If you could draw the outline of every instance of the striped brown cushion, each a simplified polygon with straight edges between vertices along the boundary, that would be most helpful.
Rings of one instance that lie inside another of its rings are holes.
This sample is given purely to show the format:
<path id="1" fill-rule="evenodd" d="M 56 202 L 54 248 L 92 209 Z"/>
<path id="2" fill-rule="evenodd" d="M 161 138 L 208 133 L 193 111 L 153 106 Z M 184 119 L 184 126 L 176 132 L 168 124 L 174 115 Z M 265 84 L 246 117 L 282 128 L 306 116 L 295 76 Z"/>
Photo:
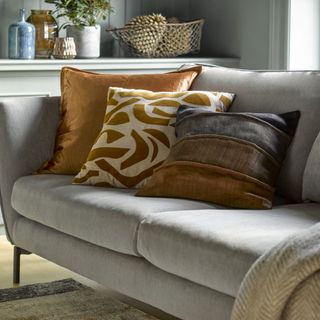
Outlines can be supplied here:
<path id="1" fill-rule="evenodd" d="M 214 113 L 204 109 L 183 106 L 178 109 L 176 128 L 177 141 L 173 147 L 165 163 L 157 169 L 144 187 L 138 192 L 138 196 L 157 196 L 187 198 L 212 202 L 229 207 L 257 209 L 271 208 L 277 177 L 296 128 L 300 114 L 298 111 L 279 115 L 268 113 Z"/>

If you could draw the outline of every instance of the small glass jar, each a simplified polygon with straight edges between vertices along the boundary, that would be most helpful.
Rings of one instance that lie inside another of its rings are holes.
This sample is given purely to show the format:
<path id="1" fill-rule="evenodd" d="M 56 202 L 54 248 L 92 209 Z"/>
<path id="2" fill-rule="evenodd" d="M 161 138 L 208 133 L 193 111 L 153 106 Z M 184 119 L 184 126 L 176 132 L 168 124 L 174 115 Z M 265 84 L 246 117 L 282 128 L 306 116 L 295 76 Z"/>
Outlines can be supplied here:
<path id="1" fill-rule="evenodd" d="M 56 21 L 52 15 L 52 10 L 31 10 L 31 14 L 27 21 L 35 26 L 36 32 L 36 58 L 50 58 L 52 54 L 54 46 L 55 40 L 58 36 L 58 25 Z"/>

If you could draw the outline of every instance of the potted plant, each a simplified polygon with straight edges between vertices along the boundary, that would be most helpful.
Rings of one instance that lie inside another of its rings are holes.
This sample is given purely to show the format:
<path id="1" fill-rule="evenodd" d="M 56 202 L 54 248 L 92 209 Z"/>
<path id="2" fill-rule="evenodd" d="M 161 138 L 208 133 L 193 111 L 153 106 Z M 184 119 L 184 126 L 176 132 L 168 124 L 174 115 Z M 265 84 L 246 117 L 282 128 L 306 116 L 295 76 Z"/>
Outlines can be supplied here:
<path id="1" fill-rule="evenodd" d="M 54 4 L 56 8 L 57 18 L 62 17 L 67 17 L 68 21 L 61 26 L 61 28 L 66 28 L 67 37 L 73 37 L 75 42 L 77 54 L 77 58 L 98 58 L 100 55 L 100 38 L 101 28 L 97 21 L 102 18 L 104 21 L 107 17 L 107 13 L 111 10 L 110 1 L 106 0 L 45 0 L 46 3 Z"/>

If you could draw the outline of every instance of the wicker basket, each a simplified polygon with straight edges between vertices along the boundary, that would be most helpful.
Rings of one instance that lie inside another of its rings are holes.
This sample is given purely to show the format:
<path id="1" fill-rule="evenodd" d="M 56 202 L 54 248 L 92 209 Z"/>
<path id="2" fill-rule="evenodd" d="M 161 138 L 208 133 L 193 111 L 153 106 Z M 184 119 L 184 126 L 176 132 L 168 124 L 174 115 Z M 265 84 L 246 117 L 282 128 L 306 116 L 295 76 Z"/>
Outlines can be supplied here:
<path id="1" fill-rule="evenodd" d="M 194 54 L 199 52 L 200 48 L 202 29 L 204 22 L 203 18 L 198 20 L 182 23 L 172 23 L 143 26 L 132 26 L 108 30 L 116 40 L 118 40 L 121 46 L 134 56 L 155 58 L 158 57 L 174 57 L 192 53 Z"/>

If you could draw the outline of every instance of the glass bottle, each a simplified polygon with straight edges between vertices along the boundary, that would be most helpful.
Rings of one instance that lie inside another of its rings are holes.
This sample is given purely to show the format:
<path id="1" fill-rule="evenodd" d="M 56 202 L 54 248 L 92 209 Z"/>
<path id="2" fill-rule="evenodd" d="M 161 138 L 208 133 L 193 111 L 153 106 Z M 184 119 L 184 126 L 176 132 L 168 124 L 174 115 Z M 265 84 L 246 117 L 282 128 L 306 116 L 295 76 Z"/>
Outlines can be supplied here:
<path id="1" fill-rule="evenodd" d="M 16 23 L 10 24 L 8 32 L 8 53 L 9 59 L 35 59 L 35 29 L 33 25 L 26 22 L 25 15 L 25 9 L 20 9 L 20 21 Z"/>
<path id="2" fill-rule="evenodd" d="M 27 21 L 31 23 L 35 26 L 36 30 L 36 58 L 50 58 L 53 51 L 55 40 L 58 36 L 58 25 L 56 21 L 52 15 L 52 10 L 31 10 L 31 14 Z"/>

